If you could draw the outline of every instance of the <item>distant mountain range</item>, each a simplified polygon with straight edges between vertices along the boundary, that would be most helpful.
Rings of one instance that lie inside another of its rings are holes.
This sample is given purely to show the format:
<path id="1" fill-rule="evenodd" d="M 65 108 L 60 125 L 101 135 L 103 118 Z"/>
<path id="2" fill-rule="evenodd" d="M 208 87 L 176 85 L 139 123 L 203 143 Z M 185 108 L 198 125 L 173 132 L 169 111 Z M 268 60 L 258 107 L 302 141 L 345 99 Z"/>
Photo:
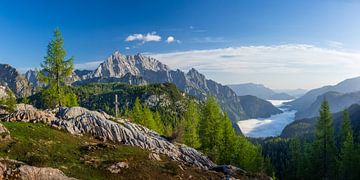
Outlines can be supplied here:
<path id="1" fill-rule="evenodd" d="M 360 76 L 355 78 L 347 79 L 333 86 L 326 86 L 319 88 L 311 90 L 304 95 L 297 99 L 293 101 L 286 103 L 292 107 L 290 108 L 297 110 L 296 119 L 315 117 L 313 116 L 318 114 L 316 113 L 319 109 L 319 103 L 325 98 L 323 97 L 329 98 L 330 102 L 330 106 L 333 113 L 338 111 L 346 107 L 349 107 L 351 104 L 356 103 L 360 100 L 357 93 L 353 93 L 359 91 L 360 91 Z M 351 94 L 345 94 L 349 92 Z"/>
<path id="2" fill-rule="evenodd" d="M 296 98 L 284 92 L 276 92 L 273 90 L 261 84 L 247 83 L 243 83 L 245 84 L 238 84 L 228 85 L 236 94 L 240 96 L 249 95 L 255 96 L 262 99 L 273 100 L 290 100 Z"/>
<path id="3" fill-rule="evenodd" d="M 315 129 L 316 122 L 317 118 L 313 117 L 315 118 L 308 118 L 294 121 L 285 127 L 281 134 L 281 137 L 287 138 L 302 137 L 311 137 L 314 129 Z M 354 104 L 348 108 L 349 115 L 351 120 L 352 127 L 354 131 L 354 137 L 359 138 L 360 132 L 360 105 L 358 104 Z M 343 116 L 343 112 L 337 112 L 332 115 L 334 123 L 335 131 L 335 133 L 338 133 L 341 126 L 341 124 Z"/>
<path id="4" fill-rule="evenodd" d="M 328 102 L 330 107 L 330 111 L 334 113 L 337 112 L 342 111 L 347 108 L 354 104 L 359 104 L 360 102 L 360 91 L 356 92 L 348 93 L 342 93 L 331 91 L 318 96 L 314 102 L 307 108 L 305 110 L 301 110 L 296 113 L 296 118 L 298 119 L 309 118 L 319 116 L 319 111 L 322 103 L 325 98 Z"/>
<path id="5" fill-rule="evenodd" d="M 306 93 L 308 93 L 306 92 L 309 90 L 303 89 L 297 88 L 299 89 L 274 89 L 273 91 L 277 92 L 278 93 L 285 93 L 296 98 L 298 98 L 302 96 Z"/>

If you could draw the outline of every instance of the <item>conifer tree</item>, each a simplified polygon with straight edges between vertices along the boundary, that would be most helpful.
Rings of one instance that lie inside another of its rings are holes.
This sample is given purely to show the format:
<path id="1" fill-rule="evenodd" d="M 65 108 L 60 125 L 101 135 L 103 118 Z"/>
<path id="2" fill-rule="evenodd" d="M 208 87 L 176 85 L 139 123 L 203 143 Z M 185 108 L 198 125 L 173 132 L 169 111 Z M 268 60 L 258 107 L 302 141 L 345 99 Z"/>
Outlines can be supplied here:
<path id="1" fill-rule="evenodd" d="M 140 99 L 137 97 L 135 100 L 131 114 L 131 117 L 134 122 L 140 124 L 144 124 L 143 111 L 142 104 L 141 106 Z"/>
<path id="2" fill-rule="evenodd" d="M 290 161 L 290 165 L 291 179 L 301 179 L 301 177 L 303 177 L 302 171 L 304 167 L 303 166 L 303 159 L 304 155 L 302 152 L 301 142 L 299 138 L 296 138 L 291 140 L 289 145 Z"/>
<path id="3" fill-rule="evenodd" d="M 352 131 L 351 124 L 348 111 L 344 110 L 343 115 L 343 120 L 341 126 L 340 139 L 340 143 L 341 147 L 339 159 L 339 177 L 342 179 L 357 179 L 356 174 L 357 169 L 355 167 L 354 155 L 356 154 L 354 148 L 353 132 Z"/>
<path id="4" fill-rule="evenodd" d="M 219 147 L 221 146 L 222 134 L 223 129 L 221 127 L 222 113 L 220 108 L 215 98 L 213 97 L 208 97 L 207 101 L 205 103 L 204 108 L 202 114 L 202 120 L 200 124 L 200 135 L 201 149 L 207 154 L 215 161 L 217 160 L 220 153 Z"/>
<path id="5" fill-rule="evenodd" d="M 227 115 L 226 113 L 223 117 L 222 122 L 221 121 L 223 130 L 222 133 L 223 133 L 222 138 L 220 149 L 220 152 L 219 163 L 224 164 L 235 164 L 235 154 L 236 150 L 238 147 L 238 140 L 237 135 L 234 129 L 230 120 Z"/>
<path id="6" fill-rule="evenodd" d="M 66 53 L 64 47 L 63 49 L 64 40 L 59 29 L 54 30 L 54 39 L 49 42 L 47 49 L 47 54 L 43 63 L 41 64 L 42 70 L 37 72 L 37 76 L 40 82 L 46 83 L 46 89 L 42 94 L 44 102 L 48 107 L 53 108 L 56 106 L 62 107 L 63 106 L 73 106 L 77 105 L 77 99 L 75 95 L 71 92 L 66 92 L 65 85 L 65 79 L 71 76 L 74 68 L 73 61 L 73 57 L 65 61 Z"/>
<path id="7" fill-rule="evenodd" d="M 157 111 L 156 111 L 153 116 L 154 116 L 154 120 L 157 128 L 156 131 L 160 134 L 164 134 L 164 125 L 161 119 L 160 113 Z"/>
<path id="8" fill-rule="evenodd" d="M 188 104 L 187 106 L 187 110 L 184 115 L 185 120 L 184 137 L 184 143 L 189 146 L 195 148 L 199 148 L 200 146 L 199 131 L 198 133 L 199 128 L 200 116 L 197 105 L 196 104 L 192 99 Z"/>
<path id="9" fill-rule="evenodd" d="M 316 126 L 314 133 L 314 137 L 311 163 L 312 161 L 312 172 L 315 178 L 322 179 L 333 179 L 337 176 L 336 163 L 336 150 L 334 134 L 334 130 L 332 117 L 330 112 L 330 108 L 328 103 L 325 98 L 321 106 L 320 112 L 320 116 L 317 121 Z"/>
<path id="10" fill-rule="evenodd" d="M 157 125 L 155 121 L 154 120 L 153 114 L 152 113 L 150 109 L 146 106 L 145 105 L 143 112 L 144 119 L 144 123 L 143 125 L 152 130 L 157 131 L 158 131 Z"/>

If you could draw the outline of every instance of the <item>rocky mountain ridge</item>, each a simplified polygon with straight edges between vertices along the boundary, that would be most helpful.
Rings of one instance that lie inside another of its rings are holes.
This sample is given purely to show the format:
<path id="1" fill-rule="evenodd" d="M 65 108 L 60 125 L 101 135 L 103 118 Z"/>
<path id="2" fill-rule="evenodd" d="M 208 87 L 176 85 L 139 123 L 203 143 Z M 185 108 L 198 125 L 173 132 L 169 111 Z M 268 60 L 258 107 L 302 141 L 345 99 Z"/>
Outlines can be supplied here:
<path id="1" fill-rule="evenodd" d="M 239 96 L 250 95 L 255 96 L 262 99 L 277 100 L 289 100 L 294 99 L 294 97 L 286 93 L 282 92 L 276 92 L 273 90 L 261 84 L 247 83 L 243 83 L 245 84 L 235 84 L 227 85 Z"/>
<path id="2" fill-rule="evenodd" d="M 287 103 L 285 104 L 291 105 L 291 108 L 296 110 L 299 111 L 304 111 L 311 106 L 312 103 L 314 103 L 318 96 L 319 96 L 332 91 L 342 93 L 349 93 L 353 92 L 360 91 L 360 77 L 357 77 L 353 78 L 347 79 L 335 85 L 323 86 L 324 87 L 314 89 L 307 92 L 306 94 L 295 100 Z"/>
<path id="3" fill-rule="evenodd" d="M 255 97 L 250 98 L 246 97 L 237 96 L 235 92 L 228 87 L 208 79 L 202 74 L 193 68 L 186 73 L 179 70 L 171 70 L 168 66 L 153 58 L 138 54 L 133 56 L 125 56 L 116 51 L 102 63 L 93 71 L 89 71 L 80 75 L 79 71 L 74 71 L 74 76 L 79 77 L 73 79 L 79 79 L 72 84 L 84 84 L 94 82 L 110 82 L 114 81 L 119 82 L 125 82 L 131 84 L 169 83 L 174 83 L 179 89 L 192 96 L 196 97 L 201 100 L 205 100 L 210 95 L 216 97 L 223 110 L 226 112 L 236 127 L 235 123 L 239 120 L 243 119 L 259 117 L 267 117 L 282 112 L 269 102 Z M 247 112 L 243 106 L 246 104 L 250 104 L 257 109 L 248 111 Z M 255 113 L 257 112 L 261 112 L 261 114 Z"/>

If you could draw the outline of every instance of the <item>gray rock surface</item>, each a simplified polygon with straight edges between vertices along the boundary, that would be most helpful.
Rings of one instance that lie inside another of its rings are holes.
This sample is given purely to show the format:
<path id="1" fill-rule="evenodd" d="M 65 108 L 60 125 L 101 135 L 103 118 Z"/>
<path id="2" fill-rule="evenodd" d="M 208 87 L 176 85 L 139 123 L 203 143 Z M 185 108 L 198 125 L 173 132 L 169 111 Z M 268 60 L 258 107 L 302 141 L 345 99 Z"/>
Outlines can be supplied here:
<path id="1" fill-rule="evenodd" d="M 205 169 L 212 168 L 215 164 L 204 155 L 192 148 L 182 145 L 175 145 L 170 142 L 155 132 L 139 125 L 134 124 L 125 120 L 120 120 L 120 123 L 108 120 L 104 114 L 94 111 L 90 111 L 84 108 L 78 107 L 74 107 L 72 108 L 63 108 L 57 115 L 58 119 L 56 119 L 52 122 L 52 126 L 57 128 L 66 130 L 72 134 L 89 134 L 99 139 L 106 141 L 106 140 L 118 143 L 141 147 L 141 148 L 149 150 L 153 152 L 166 155 L 172 159 L 189 165 L 193 165 Z"/>
<path id="2" fill-rule="evenodd" d="M 14 68 L 7 64 L 0 64 L 0 85 L 6 86 L 10 88 L 13 93 L 18 97 L 22 97 L 30 95 L 32 92 L 32 88 L 30 82 L 24 77 Z"/>
<path id="3" fill-rule="evenodd" d="M 127 74 L 129 73 L 133 75 L 138 76 L 142 75 L 143 70 L 144 71 L 166 71 L 170 70 L 169 67 L 156 60 L 152 58 L 146 57 L 139 54 L 132 56 L 126 56 L 122 55 L 119 51 L 116 51 L 105 61 L 93 72 L 92 77 L 104 77 L 105 74 L 108 77 L 122 77 Z"/>
<path id="4" fill-rule="evenodd" d="M 6 159 L 1 159 L 0 157 L 0 180 L 5 179 L 11 179 L 32 180 L 75 180 L 75 178 L 70 178 L 66 176 L 63 172 L 57 169 L 45 167 L 40 168 L 38 167 L 30 166 L 18 161 Z"/>

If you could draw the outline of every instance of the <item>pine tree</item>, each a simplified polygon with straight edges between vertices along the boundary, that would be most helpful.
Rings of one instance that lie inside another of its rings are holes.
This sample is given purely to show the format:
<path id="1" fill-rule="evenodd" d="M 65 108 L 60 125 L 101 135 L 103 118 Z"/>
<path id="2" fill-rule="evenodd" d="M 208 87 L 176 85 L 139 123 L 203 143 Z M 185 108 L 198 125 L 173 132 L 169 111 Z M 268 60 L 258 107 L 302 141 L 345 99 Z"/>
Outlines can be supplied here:
<path id="1" fill-rule="evenodd" d="M 135 100 L 131 114 L 131 117 L 134 122 L 140 124 L 144 124 L 143 111 L 142 104 L 141 106 L 140 99 L 137 97 Z"/>
<path id="2" fill-rule="evenodd" d="M 304 156 L 302 152 L 301 142 L 299 138 L 296 138 L 291 140 L 289 145 L 290 161 L 289 169 L 291 176 L 290 180 L 291 179 L 301 179 L 301 177 L 303 177 L 302 171 L 304 167 L 303 166 L 303 158 Z"/>
<path id="3" fill-rule="evenodd" d="M 196 104 L 192 99 L 188 104 L 187 106 L 187 110 L 184 115 L 185 120 L 184 137 L 184 143 L 189 146 L 195 148 L 199 148 L 200 146 L 199 131 L 198 133 L 199 128 L 200 116 L 197 105 Z"/>
<path id="4" fill-rule="evenodd" d="M 221 110 L 215 98 L 213 97 L 209 97 L 205 103 L 204 108 L 202 114 L 202 120 L 200 124 L 200 129 L 199 133 L 200 135 L 201 149 L 215 161 L 217 160 L 220 153 L 220 149 L 222 137 L 222 130 L 221 126 L 222 114 Z"/>
<path id="5" fill-rule="evenodd" d="M 68 106 L 72 106 L 75 101 L 77 102 L 75 95 L 67 95 L 64 88 L 65 83 L 65 79 L 69 77 L 72 73 L 74 68 L 73 61 L 73 57 L 65 61 L 66 53 L 64 47 L 63 49 L 64 40 L 59 29 L 54 30 L 54 39 L 49 42 L 47 49 L 47 54 L 43 63 L 41 64 L 42 70 L 37 72 L 37 76 L 40 82 L 46 83 L 46 89 L 42 94 L 44 102 L 48 107 L 52 108 L 56 106 L 62 107 L 63 105 Z"/>
<path id="6" fill-rule="evenodd" d="M 312 172 L 315 177 L 319 179 L 332 179 L 336 177 L 336 148 L 335 144 L 334 131 L 333 122 L 328 103 L 325 98 L 321 106 L 320 112 L 320 116 L 317 121 L 315 130 L 314 135 L 313 147 L 312 156 Z"/>
<path id="7" fill-rule="evenodd" d="M 356 174 L 357 169 L 355 167 L 354 155 L 356 154 L 354 148 L 353 132 L 352 131 L 351 124 L 348 111 L 345 110 L 343 113 L 343 120 L 341 126 L 340 139 L 341 151 L 340 149 L 339 170 L 339 177 L 342 179 L 357 179 Z"/>
<path id="8" fill-rule="evenodd" d="M 219 163 L 222 164 L 235 164 L 235 156 L 236 148 L 238 148 L 238 140 L 237 135 L 234 129 L 230 120 L 227 115 L 226 113 L 223 117 L 222 122 L 223 133 L 222 138 L 220 149 L 221 153 L 219 159 Z"/>

